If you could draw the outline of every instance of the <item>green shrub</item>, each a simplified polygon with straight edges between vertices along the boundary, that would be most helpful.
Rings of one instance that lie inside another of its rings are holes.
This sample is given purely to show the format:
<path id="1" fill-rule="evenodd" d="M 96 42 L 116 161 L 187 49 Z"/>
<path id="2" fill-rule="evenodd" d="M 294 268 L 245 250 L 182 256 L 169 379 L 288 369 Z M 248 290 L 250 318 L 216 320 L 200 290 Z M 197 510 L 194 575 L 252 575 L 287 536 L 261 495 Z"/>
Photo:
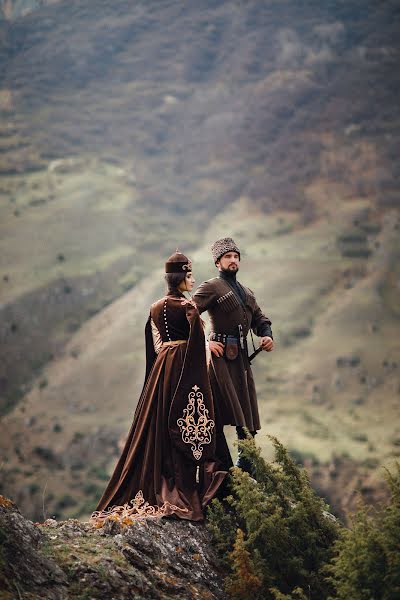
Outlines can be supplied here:
<path id="1" fill-rule="evenodd" d="M 352 230 L 345 233 L 341 234 L 337 236 L 337 241 L 339 244 L 348 243 L 362 244 L 367 242 L 367 237 L 365 232 L 354 230 Z"/>
<path id="2" fill-rule="evenodd" d="M 365 433 L 359 432 L 354 432 L 356 433 L 352 433 L 351 438 L 355 441 L 362 442 L 366 442 L 368 441 L 368 437 Z"/>
<path id="3" fill-rule="evenodd" d="M 382 228 L 380 224 L 378 223 L 371 222 L 365 221 L 367 222 L 360 222 L 359 227 L 366 233 L 372 235 L 376 235 L 380 232 Z"/>
<path id="4" fill-rule="evenodd" d="M 333 542 L 338 538 L 339 526 L 335 518 L 327 512 L 327 506 L 312 489 L 305 470 L 299 467 L 276 438 L 271 438 L 275 449 L 274 463 L 266 463 L 252 439 L 240 441 L 238 446 L 252 466 L 255 479 L 241 469 L 233 468 L 230 484 L 230 494 L 223 500 L 213 499 L 207 515 L 207 525 L 222 563 L 231 570 L 226 582 L 226 588 L 232 598 L 241 599 L 247 598 L 269 600 L 298 599 L 325 600 L 331 591 L 331 585 L 325 581 L 325 569 L 333 555 Z M 249 589 L 247 597 L 245 590 L 247 585 Z"/>
<path id="5" fill-rule="evenodd" d="M 49 447 L 39 446 L 35 446 L 33 449 L 34 454 L 46 461 L 53 462 L 55 462 L 56 457 L 55 456 L 53 450 Z"/>
<path id="6" fill-rule="evenodd" d="M 298 448 L 288 448 L 289 454 L 298 465 L 303 465 L 307 462 L 311 463 L 314 466 L 319 466 L 320 462 L 317 456 L 312 452 L 299 450 Z"/>
<path id="7" fill-rule="evenodd" d="M 105 465 L 94 465 L 90 468 L 89 473 L 89 475 L 92 475 L 98 478 L 103 481 L 108 481 L 110 478 L 110 476 L 104 466 Z"/>
<path id="8" fill-rule="evenodd" d="M 79 442 L 84 439 L 85 435 L 84 433 L 80 431 L 76 431 L 74 434 L 72 441 L 72 443 L 75 443 Z"/>
<path id="9" fill-rule="evenodd" d="M 98 498 L 101 496 L 103 490 L 100 486 L 93 482 L 88 482 L 83 485 L 83 490 L 85 494 L 86 495 Z"/>
<path id="10" fill-rule="evenodd" d="M 358 228 L 353 228 L 337 236 L 336 243 L 342 255 L 346 257 L 361 258 L 368 258 L 371 253 L 368 243 L 368 239 L 365 231 L 363 231 Z"/>
<path id="11" fill-rule="evenodd" d="M 351 530 L 343 530 L 335 544 L 336 553 L 329 568 L 330 575 L 329 580 L 337 593 L 332 597 L 338 600 L 395 600 L 400 598 L 400 464 L 396 463 L 396 474 L 386 473 L 391 492 L 391 502 L 373 516 L 372 510 L 363 505 L 353 517 Z"/>
<path id="12" fill-rule="evenodd" d="M 341 249 L 342 256 L 352 258 L 367 258 L 371 255 L 371 251 L 368 247 L 361 245 L 359 246 L 355 245 L 353 246 L 346 246 Z"/>
<path id="13" fill-rule="evenodd" d="M 61 510 L 75 506 L 77 503 L 77 499 L 69 494 L 64 494 L 58 501 L 56 504 L 56 509 Z"/>
<path id="14" fill-rule="evenodd" d="M 262 584 L 262 573 L 257 574 L 257 569 L 252 559 L 249 551 L 247 550 L 243 531 L 238 529 L 233 550 L 230 556 L 232 563 L 232 577 L 228 577 L 225 587 L 230 598 L 237 600 L 245 600 L 253 596 L 259 592 Z"/>

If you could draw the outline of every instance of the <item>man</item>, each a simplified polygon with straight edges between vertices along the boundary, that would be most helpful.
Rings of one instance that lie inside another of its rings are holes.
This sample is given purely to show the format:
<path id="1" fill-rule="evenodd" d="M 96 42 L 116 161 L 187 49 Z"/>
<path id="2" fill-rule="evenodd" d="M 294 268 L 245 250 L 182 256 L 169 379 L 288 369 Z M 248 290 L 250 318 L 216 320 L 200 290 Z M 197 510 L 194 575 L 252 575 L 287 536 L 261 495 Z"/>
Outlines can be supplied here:
<path id="1" fill-rule="evenodd" d="M 239 269 L 240 251 L 233 239 L 229 237 L 217 240 L 212 246 L 211 251 L 215 264 L 219 271 L 219 276 L 202 283 L 197 290 L 193 298 L 200 312 L 208 311 L 210 318 L 212 331 L 209 337 L 209 347 L 211 352 L 210 373 L 211 385 L 214 398 L 217 425 L 235 425 L 239 440 L 245 437 L 243 427 L 247 427 L 253 436 L 260 427 L 260 423 L 254 379 L 248 358 L 247 335 L 251 328 L 259 338 L 261 348 L 268 352 L 273 351 L 273 340 L 270 321 L 261 310 L 252 291 L 238 282 L 236 276 Z M 248 470 L 248 466 L 239 452 L 237 466 Z"/>

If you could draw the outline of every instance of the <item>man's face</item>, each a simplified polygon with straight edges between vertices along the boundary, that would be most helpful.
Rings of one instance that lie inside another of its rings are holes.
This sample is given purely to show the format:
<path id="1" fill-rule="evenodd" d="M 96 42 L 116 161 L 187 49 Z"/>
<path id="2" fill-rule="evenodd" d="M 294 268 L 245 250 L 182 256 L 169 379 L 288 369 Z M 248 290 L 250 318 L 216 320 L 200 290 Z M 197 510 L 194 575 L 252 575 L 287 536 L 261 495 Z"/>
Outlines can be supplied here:
<path id="1" fill-rule="evenodd" d="M 236 272 L 239 270 L 239 266 L 240 258 L 238 252 L 227 252 L 221 257 L 217 263 L 217 266 L 220 271 Z"/>

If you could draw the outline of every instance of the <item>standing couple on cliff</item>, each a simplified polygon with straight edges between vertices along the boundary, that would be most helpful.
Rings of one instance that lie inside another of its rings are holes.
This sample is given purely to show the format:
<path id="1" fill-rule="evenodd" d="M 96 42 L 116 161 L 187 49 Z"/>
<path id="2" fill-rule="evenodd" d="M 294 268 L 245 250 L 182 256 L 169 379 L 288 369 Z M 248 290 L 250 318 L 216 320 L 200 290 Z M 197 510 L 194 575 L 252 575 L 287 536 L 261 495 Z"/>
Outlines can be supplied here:
<path id="1" fill-rule="evenodd" d="M 194 286 L 192 262 L 177 250 L 165 263 L 167 294 L 152 305 L 145 329 L 146 351 L 146 373 L 144 385 L 124 448 L 105 491 L 91 519 L 98 523 L 110 518 L 125 520 L 141 515 L 163 515 L 198 521 L 204 519 L 204 509 L 218 491 L 232 465 L 232 461 L 223 431 L 224 424 L 236 426 L 238 439 L 245 438 L 245 426 L 254 436 L 260 425 L 255 387 L 247 350 L 247 335 L 251 329 L 260 339 L 260 348 L 268 352 L 273 350 L 271 322 L 262 312 L 252 291 L 237 281 L 241 251 L 231 237 L 216 240 L 210 249 L 219 275 L 202 283 L 191 299 L 190 293 Z M 209 315 L 212 330 L 206 343 L 203 323 L 200 314 L 206 311 Z M 246 468 L 245 460 L 239 454 L 237 466 Z"/>

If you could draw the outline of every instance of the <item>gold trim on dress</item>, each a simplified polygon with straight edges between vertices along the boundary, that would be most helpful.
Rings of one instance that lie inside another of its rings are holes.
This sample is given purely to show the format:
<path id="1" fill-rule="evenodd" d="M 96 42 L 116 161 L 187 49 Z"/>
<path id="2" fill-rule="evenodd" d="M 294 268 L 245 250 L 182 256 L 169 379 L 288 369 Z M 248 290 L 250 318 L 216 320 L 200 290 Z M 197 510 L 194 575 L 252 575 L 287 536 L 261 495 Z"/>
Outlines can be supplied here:
<path id="1" fill-rule="evenodd" d="M 123 505 L 115 506 L 110 507 L 103 511 L 97 511 L 93 512 L 89 520 L 96 528 L 102 528 L 107 521 L 118 521 L 124 526 L 132 524 L 138 520 L 149 518 L 160 518 L 174 511 L 178 511 L 183 513 L 187 513 L 189 509 L 177 507 L 166 500 L 161 506 L 154 506 L 145 501 L 143 496 L 143 492 L 140 490 L 133 499 Z"/>
<path id="2" fill-rule="evenodd" d="M 189 341 L 187 340 L 171 340 L 162 343 L 163 346 L 173 346 L 181 344 L 186 343 Z"/>
<path id="3" fill-rule="evenodd" d="M 191 448 L 194 458 L 198 461 L 202 457 L 204 444 L 210 444 L 212 440 L 212 432 L 215 426 L 215 422 L 209 418 L 209 411 L 204 404 L 204 396 L 196 384 L 192 389 L 188 396 L 189 401 L 186 408 L 183 411 L 183 417 L 178 419 L 177 422 L 182 434 L 182 439 L 184 443 L 191 444 Z M 196 422 L 196 408 L 198 417 Z"/>

